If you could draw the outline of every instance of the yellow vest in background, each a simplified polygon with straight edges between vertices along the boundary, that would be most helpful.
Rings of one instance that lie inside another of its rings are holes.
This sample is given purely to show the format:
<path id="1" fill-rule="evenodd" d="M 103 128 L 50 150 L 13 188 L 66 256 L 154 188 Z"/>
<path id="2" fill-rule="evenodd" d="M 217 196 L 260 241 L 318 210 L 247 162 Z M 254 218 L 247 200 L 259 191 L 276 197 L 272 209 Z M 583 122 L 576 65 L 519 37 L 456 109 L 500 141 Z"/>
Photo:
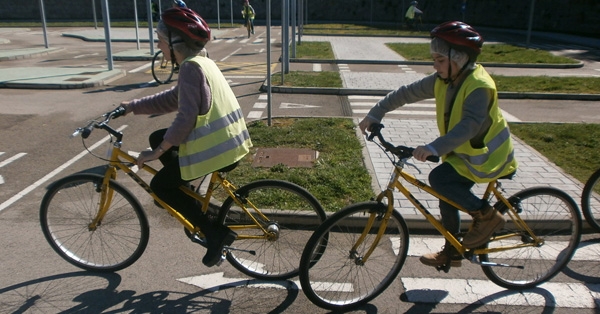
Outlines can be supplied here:
<path id="1" fill-rule="evenodd" d="M 435 84 L 435 93 L 438 129 L 441 135 L 446 135 L 446 130 L 450 130 L 462 119 L 463 105 L 463 100 L 477 88 L 485 88 L 494 90 L 493 104 L 489 110 L 489 115 L 492 120 L 492 124 L 484 138 L 484 148 L 473 148 L 470 141 L 465 142 L 449 154 L 442 156 L 442 160 L 451 164 L 459 174 L 477 183 L 486 183 L 516 171 L 517 167 L 517 162 L 514 157 L 514 151 L 507 122 L 502 115 L 498 105 L 498 100 L 495 83 L 481 65 L 477 65 L 472 74 L 467 77 L 458 91 L 451 111 L 447 129 L 444 120 L 445 102 L 448 85 L 441 80 L 437 80 Z"/>
<path id="2" fill-rule="evenodd" d="M 198 116 L 195 127 L 186 140 L 179 148 L 179 159 L 182 179 L 187 180 L 192 180 L 228 166 L 242 159 L 248 152 L 252 145 L 243 115 L 233 91 L 229 87 L 228 83 L 214 62 L 206 57 L 198 56 L 186 59 L 184 62 L 193 62 L 201 68 L 207 80 L 211 93 L 211 107 L 207 114 Z"/>

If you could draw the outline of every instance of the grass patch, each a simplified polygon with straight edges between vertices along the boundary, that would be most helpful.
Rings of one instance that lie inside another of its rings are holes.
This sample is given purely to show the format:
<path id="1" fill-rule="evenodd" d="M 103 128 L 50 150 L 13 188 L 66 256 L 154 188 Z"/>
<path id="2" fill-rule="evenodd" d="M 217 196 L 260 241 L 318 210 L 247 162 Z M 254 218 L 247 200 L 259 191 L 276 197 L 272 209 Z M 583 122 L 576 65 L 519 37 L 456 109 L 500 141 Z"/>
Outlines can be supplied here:
<path id="1" fill-rule="evenodd" d="M 429 37 L 429 31 L 419 31 L 402 29 L 396 24 L 381 24 L 375 25 L 353 24 L 338 24 L 335 23 L 331 24 L 305 24 L 303 28 L 303 35 L 368 35 L 391 36 L 418 36 Z"/>
<path id="2" fill-rule="evenodd" d="M 484 44 L 481 55 L 477 58 L 477 62 L 511 63 L 526 64 L 537 63 L 560 64 L 570 64 L 579 63 L 575 60 L 567 57 L 560 56 L 556 56 L 547 51 L 543 50 L 526 48 L 507 44 Z M 415 61 L 432 61 L 430 50 L 430 46 L 428 43 L 418 44 L 396 43 L 387 43 L 386 45 L 391 49 L 408 60 Z"/>
<path id="3" fill-rule="evenodd" d="M 341 78 L 338 72 L 328 71 L 313 72 L 297 71 L 290 71 L 289 73 L 284 75 L 284 82 L 283 86 L 306 87 L 324 87 L 339 88 L 343 87 Z M 282 86 L 281 81 L 281 73 L 276 73 L 272 75 L 272 86 Z"/>
<path id="4" fill-rule="evenodd" d="M 330 42 L 303 42 L 296 46 L 296 54 L 299 58 L 308 59 L 323 59 L 330 60 L 335 58 L 333 52 Z"/>
<path id="5" fill-rule="evenodd" d="M 273 120 L 272 126 L 268 126 L 262 121 L 250 122 L 248 127 L 254 147 L 250 153 L 231 174 L 231 179 L 239 186 L 260 179 L 280 179 L 296 183 L 310 191 L 321 203 L 326 211 L 336 211 L 347 205 L 355 202 L 368 200 L 374 196 L 371 187 L 371 178 L 364 165 L 362 154 L 362 147 L 355 133 L 355 126 L 351 118 L 282 118 Z M 290 168 L 284 165 L 277 165 L 271 168 L 252 168 L 253 157 L 258 147 L 271 147 L 307 148 L 319 151 L 319 158 L 313 168 Z"/>
<path id="6" fill-rule="evenodd" d="M 559 77 L 537 76 L 529 76 L 525 77 L 521 76 L 509 76 L 491 75 L 495 81 L 498 91 L 515 92 L 565 93 L 586 94 L 598 94 L 600 90 L 600 77 Z"/>
<path id="7" fill-rule="evenodd" d="M 523 77 L 519 76 L 515 77 L 509 76 L 491 75 L 495 81 L 498 91 L 505 92 L 561 93 L 586 94 L 598 94 L 600 90 L 600 78 L 584 77 L 562 77 L 532 76 Z M 284 76 L 284 82 L 283 86 L 294 87 L 314 87 L 337 88 L 344 87 L 338 72 L 328 71 L 315 72 L 297 71 L 292 71 Z M 281 86 L 281 73 L 275 73 L 272 77 L 272 82 L 273 86 Z"/>
<path id="8" fill-rule="evenodd" d="M 565 171 L 583 183 L 585 183 L 591 174 L 600 167 L 600 124 L 566 124 L 544 123 L 510 123 L 511 132 L 516 136 L 532 147 Z"/>
<path id="9" fill-rule="evenodd" d="M 492 75 L 499 91 L 508 92 L 536 92 L 590 94 L 597 94 L 600 90 L 600 77 L 559 77 L 537 76 L 510 76 Z M 498 62 L 521 63 L 525 60 L 538 60 L 545 63 L 561 63 L 574 62 L 574 59 L 554 56 L 544 51 L 523 48 L 503 44 L 487 46 L 479 59 L 485 60 L 486 55 L 489 62 Z M 341 88 L 342 84 L 339 73 L 327 71 L 319 72 L 310 72 L 294 71 L 285 75 L 283 86 L 308 87 L 324 87 Z M 330 42 L 303 42 L 297 49 L 297 58 L 324 59 L 334 59 Z M 431 61 L 428 44 L 411 44 L 394 43 L 386 45 L 409 60 Z M 272 81 L 275 86 L 280 85 L 281 79 L 281 73 L 273 75 Z"/>

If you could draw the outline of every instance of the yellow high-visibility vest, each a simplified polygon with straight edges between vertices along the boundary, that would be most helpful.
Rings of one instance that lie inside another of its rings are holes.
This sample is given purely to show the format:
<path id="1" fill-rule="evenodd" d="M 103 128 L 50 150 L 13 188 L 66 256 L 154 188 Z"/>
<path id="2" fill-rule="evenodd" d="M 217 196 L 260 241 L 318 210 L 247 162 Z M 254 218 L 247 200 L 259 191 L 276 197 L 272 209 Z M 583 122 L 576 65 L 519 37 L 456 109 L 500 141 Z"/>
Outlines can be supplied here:
<path id="1" fill-rule="evenodd" d="M 514 155 L 514 150 L 507 122 L 502 115 L 498 105 L 498 100 L 495 83 L 481 65 L 477 65 L 472 74 L 467 77 L 458 91 L 451 111 L 447 128 L 444 121 L 446 92 L 448 85 L 441 80 L 437 80 L 435 84 L 435 93 L 438 129 L 441 135 L 445 134 L 461 121 L 463 109 L 463 100 L 477 88 L 486 88 L 495 90 L 493 102 L 488 114 L 493 122 L 484 138 L 484 148 L 473 148 L 470 141 L 464 143 L 447 155 L 442 156 L 442 160 L 450 163 L 459 174 L 477 183 L 486 183 L 516 171 L 518 165 Z"/>
<path id="2" fill-rule="evenodd" d="M 248 153 L 252 144 L 241 109 L 233 92 L 215 63 L 211 59 L 201 56 L 185 59 L 185 62 L 193 62 L 201 68 L 207 80 L 211 93 L 211 107 L 206 115 L 198 115 L 195 127 L 186 140 L 179 148 L 179 158 L 181 175 L 184 180 L 192 180 L 228 166 L 241 159 Z"/>

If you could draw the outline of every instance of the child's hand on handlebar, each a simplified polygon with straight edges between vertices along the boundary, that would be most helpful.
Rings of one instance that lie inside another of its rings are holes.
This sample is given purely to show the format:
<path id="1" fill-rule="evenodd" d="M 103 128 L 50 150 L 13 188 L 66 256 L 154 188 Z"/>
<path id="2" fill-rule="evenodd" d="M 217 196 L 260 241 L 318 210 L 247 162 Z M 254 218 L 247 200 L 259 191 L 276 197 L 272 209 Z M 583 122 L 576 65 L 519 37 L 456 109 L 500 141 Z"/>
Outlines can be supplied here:
<path id="1" fill-rule="evenodd" d="M 371 124 L 378 123 L 380 122 L 370 117 L 366 117 L 359 123 L 359 127 L 363 135 L 367 135 L 367 131 L 370 131 Z"/>
<path id="2" fill-rule="evenodd" d="M 419 161 L 424 162 L 426 161 L 427 157 L 434 155 L 434 153 L 425 146 L 417 146 L 413 152 L 413 157 Z"/>

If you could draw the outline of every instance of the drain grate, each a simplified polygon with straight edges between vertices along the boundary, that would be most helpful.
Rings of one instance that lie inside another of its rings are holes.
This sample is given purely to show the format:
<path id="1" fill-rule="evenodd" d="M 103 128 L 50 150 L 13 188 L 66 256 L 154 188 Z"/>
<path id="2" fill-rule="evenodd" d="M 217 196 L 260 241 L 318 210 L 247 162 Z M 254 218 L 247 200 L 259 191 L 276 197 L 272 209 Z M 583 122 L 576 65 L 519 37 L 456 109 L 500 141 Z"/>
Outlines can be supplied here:
<path id="1" fill-rule="evenodd" d="M 318 157 L 319 152 L 314 150 L 309 149 L 287 148 L 258 148 L 252 166 L 255 167 L 262 167 L 269 168 L 279 164 L 283 164 L 289 167 L 303 167 L 308 168 L 313 166 Z"/>

